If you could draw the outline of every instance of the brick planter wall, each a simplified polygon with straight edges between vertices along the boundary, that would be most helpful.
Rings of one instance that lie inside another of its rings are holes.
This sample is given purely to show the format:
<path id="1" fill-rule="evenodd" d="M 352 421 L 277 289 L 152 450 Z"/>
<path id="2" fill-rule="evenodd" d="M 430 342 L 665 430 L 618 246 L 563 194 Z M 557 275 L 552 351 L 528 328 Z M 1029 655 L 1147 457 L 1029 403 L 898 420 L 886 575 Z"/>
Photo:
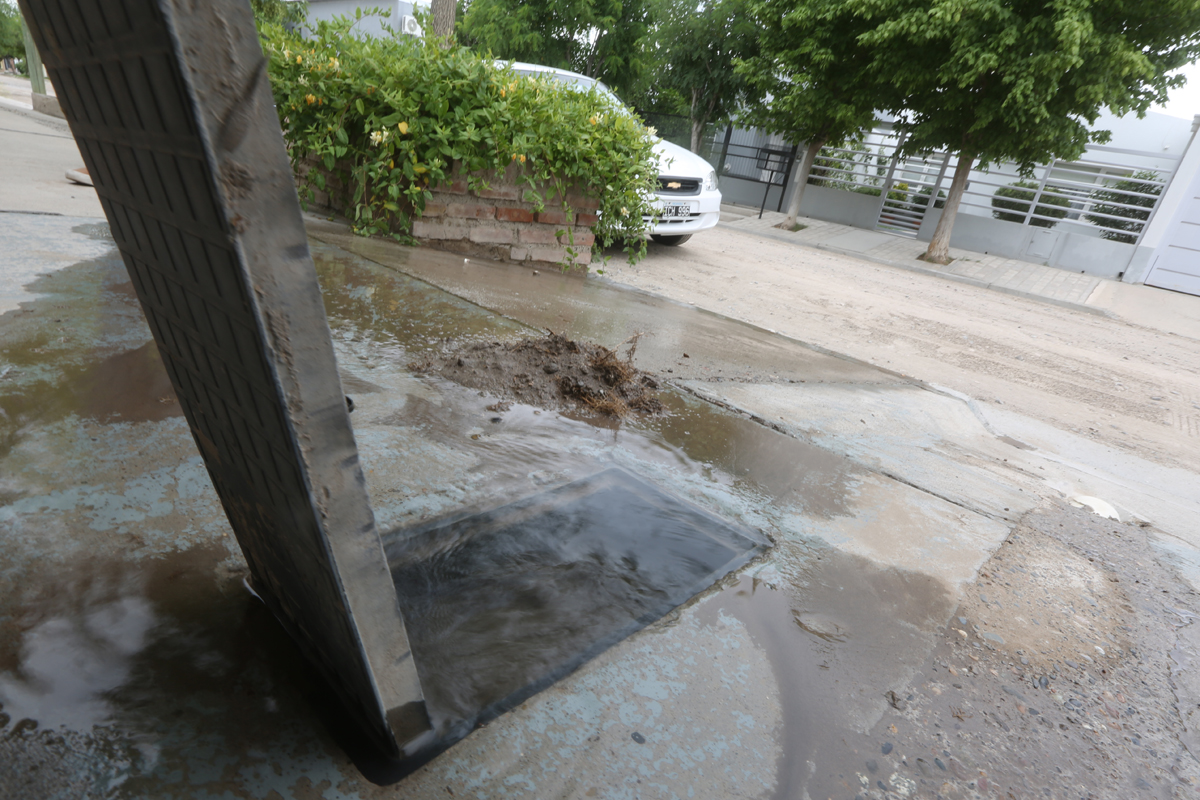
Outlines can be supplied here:
<path id="1" fill-rule="evenodd" d="M 586 265 L 590 263 L 594 235 L 591 230 L 597 219 L 598 200 L 585 197 L 578 191 L 568 191 L 566 200 L 573 213 L 565 211 L 561 196 L 546 196 L 544 210 L 539 212 L 521 198 L 527 185 L 517 183 L 521 167 L 515 164 L 488 180 L 489 188 L 475 191 L 468 188 L 467 181 L 456 169 L 451 182 L 434 188 L 422 217 L 413 222 L 412 235 L 423 244 L 445 250 L 521 263 L 525 262 Z M 349 205 L 345 188 L 327 174 L 327 191 L 314 190 L 313 205 L 323 210 L 345 213 Z"/>

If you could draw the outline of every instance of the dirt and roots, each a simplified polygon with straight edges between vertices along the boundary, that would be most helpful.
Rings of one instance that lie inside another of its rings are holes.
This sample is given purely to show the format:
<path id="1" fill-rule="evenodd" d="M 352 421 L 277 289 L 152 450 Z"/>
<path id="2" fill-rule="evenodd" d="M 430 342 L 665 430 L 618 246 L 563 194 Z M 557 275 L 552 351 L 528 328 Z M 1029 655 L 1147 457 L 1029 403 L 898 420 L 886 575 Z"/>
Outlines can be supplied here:
<path id="1" fill-rule="evenodd" d="M 437 374 L 454 382 L 524 404 L 554 409 L 580 409 L 611 417 L 624 417 L 633 413 L 658 414 L 665 409 L 657 397 L 658 383 L 652 374 L 637 369 L 633 364 L 638 339 L 637 335 L 628 340 L 625 355 L 598 344 L 571 340 L 560 334 L 549 332 L 545 336 L 508 342 L 494 341 L 474 344 L 410 365 L 416 372 Z"/>

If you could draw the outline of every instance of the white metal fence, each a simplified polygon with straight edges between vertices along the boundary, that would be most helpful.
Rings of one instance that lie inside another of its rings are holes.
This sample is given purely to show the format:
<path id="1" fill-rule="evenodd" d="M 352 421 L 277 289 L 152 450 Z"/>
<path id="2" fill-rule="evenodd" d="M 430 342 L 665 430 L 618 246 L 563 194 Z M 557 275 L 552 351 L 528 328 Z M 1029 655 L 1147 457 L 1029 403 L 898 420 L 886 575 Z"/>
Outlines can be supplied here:
<path id="1" fill-rule="evenodd" d="M 1025 227 L 1054 228 L 1129 244 L 1138 244 L 1179 161 L 1176 155 L 1091 145 L 1082 160 L 1070 162 L 1056 161 L 1036 168 L 1032 176 L 1022 176 L 1013 164 L 992 164 L 988 169 L 973 171 L 961 203 L 960 212 L 1019 224 Z M 953 155 L 939 152 L 920 157 L 899 158 L 896 154 L 904 137 L 881 125 L 850 146 L 822 148 L 813 170 L 809 183 L 879 197 L 877 228 L 915 238 L 929 207 L 941 207 L 958 159 Z"/>

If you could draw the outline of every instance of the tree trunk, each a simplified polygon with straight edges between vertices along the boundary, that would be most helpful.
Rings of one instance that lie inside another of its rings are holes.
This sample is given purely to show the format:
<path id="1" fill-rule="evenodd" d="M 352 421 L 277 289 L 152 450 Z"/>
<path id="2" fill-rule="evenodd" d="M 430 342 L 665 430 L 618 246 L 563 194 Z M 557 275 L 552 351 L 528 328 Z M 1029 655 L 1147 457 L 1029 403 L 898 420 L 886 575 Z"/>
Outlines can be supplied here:
<path id="1" fill-rule="evenodd" d="M 707 121 L 693 118 L 691 122 L 691 143 L 690 148 L 691 152 L 698 154 L 704 129 Z"/>
<path id="2" fill-rule="evenodd" d="M 448 46 L 454 35 L 456 8 L 456 0 L 432 0 L 433 30 L 435 37 L 445 40 L 444 45 Z"/>
<path id="3" fill-rule="evenodd" d="M 813 139 L 807 147 L 799 169 L 796 171 L 794 181 L 795 189 L 788 206 L 787 216 L 783 226 L 785 230 L 789 230 L 795 226 L 802 198 L 814 163 L 819 151 L 824 145 L 826 139 Z"/>
<path id="4" fill-rule="evenodd" d="M 693 88 L 691 92 L 691 101 L 689 107 L 689 118 L 691 127 L 690 144 L 690 149 L 695 154 L 698 150 L 700 136 L 702 132 L 704 123 L 699 118 L 699 105 L 700 101 L 698 89 Z"/>
<path id="5" fill-rule="evenodd" d="M 961 152 L 943 210 L 928 249 L 921 259 L 928 262 L 944 265 L 950 263 L 949 246 L 952 230 L 963 193 L 975 159 L 975 153 Z M 935 203 L 935 198 L 931 196 L 930 201 L 931 206 Z"/>

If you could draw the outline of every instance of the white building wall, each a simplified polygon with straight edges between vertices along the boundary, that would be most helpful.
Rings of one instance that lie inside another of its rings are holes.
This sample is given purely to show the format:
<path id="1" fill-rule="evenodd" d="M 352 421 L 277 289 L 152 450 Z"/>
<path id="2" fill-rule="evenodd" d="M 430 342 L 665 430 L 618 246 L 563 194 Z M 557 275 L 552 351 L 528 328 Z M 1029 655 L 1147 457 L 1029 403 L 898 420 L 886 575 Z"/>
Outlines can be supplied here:
<path id="1" fill-rule="evenodd" d="M 357 9 L 361 8 L 364 13 L 375 8 L 390 11 L 390 16 L 384 19 L 377 15 L 365 16 L 357 22 L 352 30 L 368 35 L 379 37 L 387 35 L 383 28 L 383 23 L 397 31 L 401 30 L 401 18 L 413 15 L 414 3 L 401 0 L 308 0 L 307 5 L 308 18 L 312 20 L 331 20 L 339 16 L 354 18 Z M 430 4 L 429 0 L 417 0 L 415 5 L 427 9 Z"/>

